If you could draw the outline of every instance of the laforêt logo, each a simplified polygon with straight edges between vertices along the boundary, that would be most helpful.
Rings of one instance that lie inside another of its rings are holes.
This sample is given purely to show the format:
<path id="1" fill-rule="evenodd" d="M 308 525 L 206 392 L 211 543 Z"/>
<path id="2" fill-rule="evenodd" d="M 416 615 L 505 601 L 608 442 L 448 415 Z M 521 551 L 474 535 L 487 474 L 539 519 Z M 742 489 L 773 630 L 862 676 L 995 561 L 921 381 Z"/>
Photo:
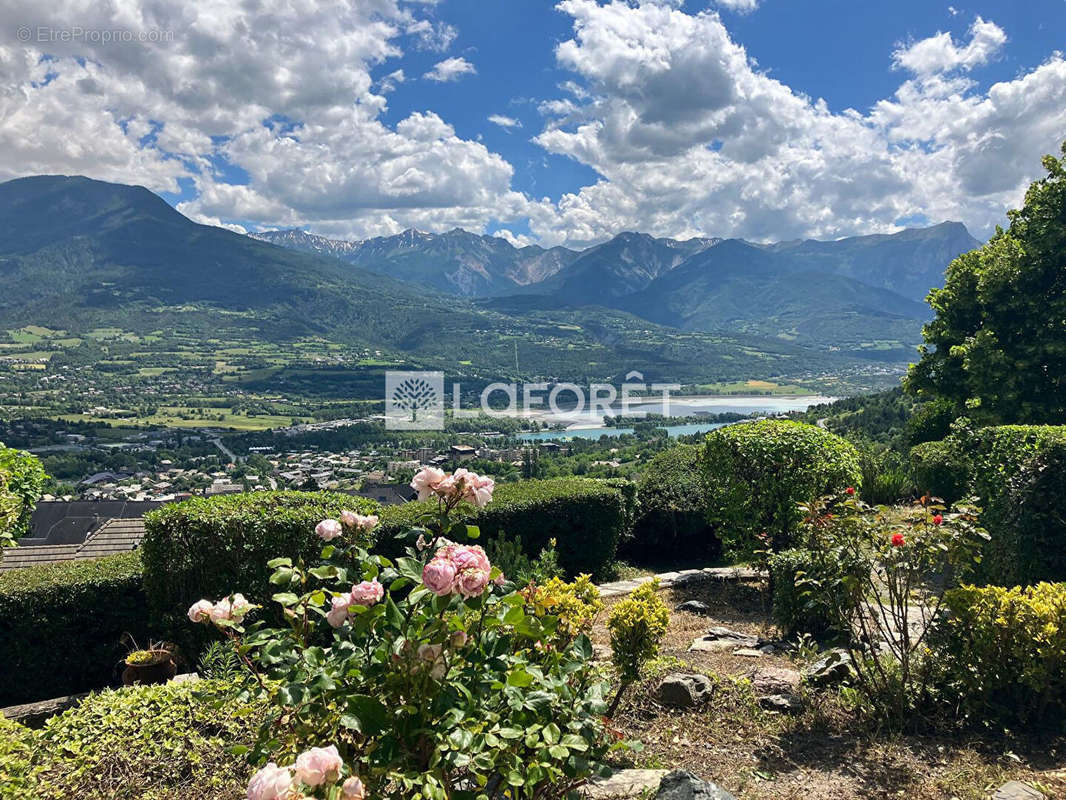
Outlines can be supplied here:
<path id="1" fill-rule="evenodd" d="M 386 430 L 441 430 L 444 426 L 444 372 L 386 371 Z"/>

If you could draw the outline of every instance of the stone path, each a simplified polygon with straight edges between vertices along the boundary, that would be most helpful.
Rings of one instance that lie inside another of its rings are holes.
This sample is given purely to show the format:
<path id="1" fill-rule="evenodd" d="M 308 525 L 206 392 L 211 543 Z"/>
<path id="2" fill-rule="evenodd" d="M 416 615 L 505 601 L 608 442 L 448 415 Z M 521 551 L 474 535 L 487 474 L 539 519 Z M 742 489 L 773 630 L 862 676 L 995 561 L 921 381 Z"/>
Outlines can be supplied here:
<path id="1" fill-rule="evenodd" d="M 598 586 L 602 598 L 627 595 L 643 584 L 658 577 L 661 588 L 675 587 L 694 580 L 714 580 L 723 581 L 755 579 L 765 577 L 766 573 L 747 567 L 711 567 L 699 569 L 691 569 L 662 573 L 651 576 L 642 576 L 634 579 L 605 583 Z"/>

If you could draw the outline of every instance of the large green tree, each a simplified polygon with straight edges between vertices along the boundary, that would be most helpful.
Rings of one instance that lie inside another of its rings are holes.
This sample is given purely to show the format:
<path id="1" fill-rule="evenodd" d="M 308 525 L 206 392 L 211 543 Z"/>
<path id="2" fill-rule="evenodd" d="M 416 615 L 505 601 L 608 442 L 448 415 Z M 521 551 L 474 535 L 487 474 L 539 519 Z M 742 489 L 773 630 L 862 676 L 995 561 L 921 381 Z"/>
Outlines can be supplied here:
<path id="1" fill-rule="evenodd" d="M 1066 423 L 1066 144 L 1062 145 L 1063 157 L 1045 156 L 1043 163 L 1049 174 L 1028 187 L 1023 208 L 1008 212 L 1010 224 L 1006 231 L 1000 228 L 984 246 L 958 257 L 948 266 L 945 287 L 931 292 L 927 298 L 937 315 L 923 330 L 925 340 L 920 361 L 912 366 L 906 380 L 907 388 L 922 397 L 949 401 L 958 412 L 984 422 Z"/>

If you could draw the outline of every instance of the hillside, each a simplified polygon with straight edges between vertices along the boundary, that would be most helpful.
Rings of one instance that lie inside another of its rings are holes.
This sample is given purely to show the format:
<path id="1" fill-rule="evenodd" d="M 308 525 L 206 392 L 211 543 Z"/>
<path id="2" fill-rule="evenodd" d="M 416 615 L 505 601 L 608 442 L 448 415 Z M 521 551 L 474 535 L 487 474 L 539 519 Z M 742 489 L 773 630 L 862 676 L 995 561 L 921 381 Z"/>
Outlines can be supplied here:
<path id="1" fill-rule="evenodd" d="M 58 176 L 43 176 L 0 183 L 0 331 L 7 331 L 1 358 L 22 370 L 8 377 L 21 393 L 43 391 L 29 376 L 40 374 L 43 381 L 84 367 L 135 383 L 193 381 L 201 392 L 217 386 L 347 397 L 380 389 L 374 376 L 388 363 L 440 368 L 476 382 L 500 378 L 550 378 L 580 381 L 607 381 L 637 369 L 650 378 L 691 383 L 774 378 L 824 380 L 826 376 L 864 372 L 864 362 L 760 336 L 685 332 L 653 323 L 622 310 L 563 307 L 536 297 L 473 303 L 323 255 L 284 248 L 187 219 L 147 189 Z M 434 248 L 479 239 L 490 253 L 500 240 L 460 234 L 433 237 Z M 533 275 L 554 252 L 521 247 L 531 259 L 523 262 Z"/>

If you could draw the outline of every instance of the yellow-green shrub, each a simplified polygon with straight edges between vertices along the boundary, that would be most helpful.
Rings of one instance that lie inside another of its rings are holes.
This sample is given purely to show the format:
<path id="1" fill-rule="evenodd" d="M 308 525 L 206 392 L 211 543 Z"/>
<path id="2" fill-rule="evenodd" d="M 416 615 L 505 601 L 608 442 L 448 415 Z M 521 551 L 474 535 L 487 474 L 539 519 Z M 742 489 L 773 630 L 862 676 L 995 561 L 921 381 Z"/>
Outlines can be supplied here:
<path id="1" fill-rule="evenodd" d="M 609 616 L 608 625 L 611 635 L 612 659 L 624 686 L 639 679 L 644 664 L 657 655 L 660 643 L 666 632 L 669 622 L 669 613 L 666 605 L 658 594 L 658 580 L 653 580 L 643 584 L 613 607 Z"/>
<path id="2" fill-rule="evenodd" d="M 1001 720 L 1028 722 L 1062 722 L 1066 717 L 1066 583 L 1042 583 L 1023 588 L 983 587 L 967 586 L 947 592 L 943 601 L 948 613 L 935 632 L 930 662 L 939 674 L 933 683 L 943 692 L 948 703 L 970 721 Z"/>

